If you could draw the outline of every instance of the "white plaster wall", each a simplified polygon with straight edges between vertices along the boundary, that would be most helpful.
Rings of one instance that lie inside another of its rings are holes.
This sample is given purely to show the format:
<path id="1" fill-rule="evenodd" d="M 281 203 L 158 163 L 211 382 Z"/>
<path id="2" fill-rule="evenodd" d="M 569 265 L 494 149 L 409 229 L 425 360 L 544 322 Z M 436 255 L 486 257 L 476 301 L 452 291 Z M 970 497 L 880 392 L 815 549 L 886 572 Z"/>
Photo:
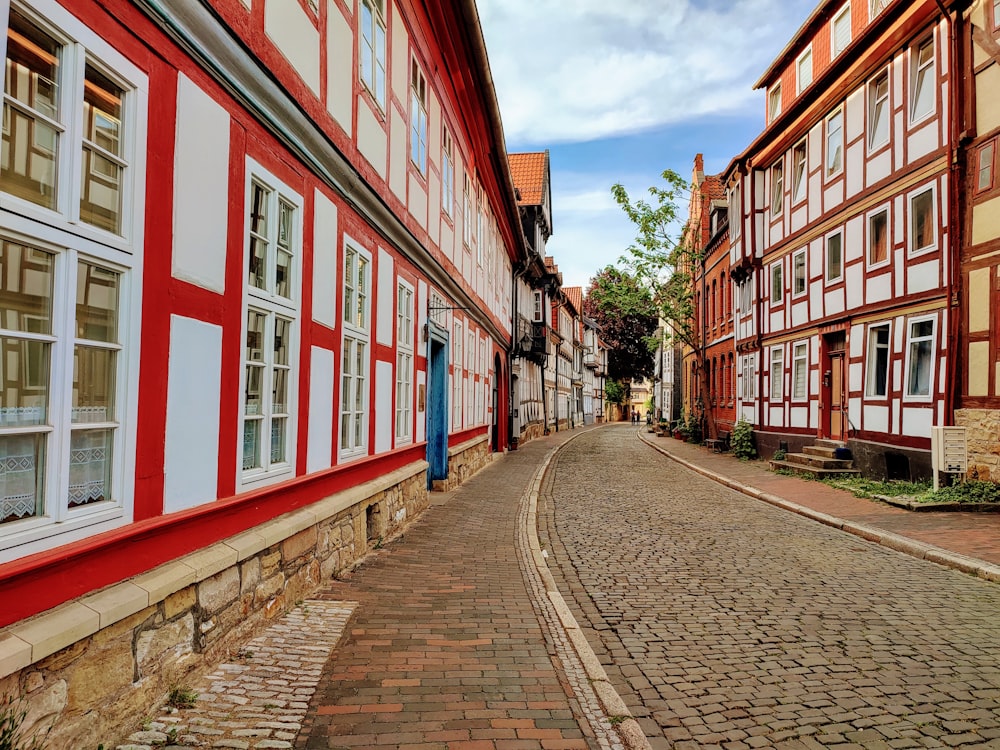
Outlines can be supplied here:
<path id="1" fill-rule="evenodd" d="M 379 247 L 378 254 L 377 291 L 376 340 L 378 344 L 389 346 L 393 345 L 396 294 L 393 257 L 385 250 Z"/>
<path id="2" fill-rule="evenodd" d="M 391 21 L 390 38 L 392 42 L 390 52 L 390 79 L 388 83 L 391 88 L 391 94 L 408 106 L 409 98 L 409 84 L 410 66 L 409 51 L 410 47 L 408 31 L 400 12 L 391 13 Z"/>
<path id="3" fill-rule="evenodd" d="M 870 402 L 865 404 L 862 414 L 863 423 L 861 428 L 868 431 L 889 433 L 889 410 L 888 406 L 874 405 Z"/>
<path id="4" fill-rule="evenodd" d="M 388 140 L 382 121 L 375 116 L 371 108 L 366 102 L 359 100 L 357 108 L 357 143 L 359 151 L 376 171 L 384 181 L 387 176 L 387 162 Z"/>
<path id="5" fill-rule="evenodd" d="M 894 112 L 892 119 L 892 134 L 891 138 L 893 159 L 894 164 L 893 169 L 897 171 L 902 169 L 904 160 L 904 151 L 903 146 L 906 137 L 904 125 L 904 116 L 903 112 Z"/>
<path id="6" fill-rule="evenodd" d="M 767 408 L 767 425 L 774 427 L 785 427 L 784 410 L 782 407 L 772 407 Z"/>
<path id="7" fill-rule="evenodd" d="M 968 396 L 989 396 L 990 371 L 989 348 L 991 344 L 987 341 L 970 343 L 968 347 L 968 367 L 969 377 Z"/>
<path id="8" fill-rule="evenodd" d="M 313 320 L 332 328 L 336 327 L 337 317 L 337 267 L 339 240 L 337 206 L 318 190 L 315 193 L 313 257 Z"/>
<path id="9" fill-rule="evenodd" d="M 938 140 L 937 119 L 932 117 L 918 129 L 911 132 L 907 142 L 908 156 L 911 162 L 919 159 L 936 149 L 938 145 Z"/>
<path id="10" fill-rule="evenodd" d="M 419 410 L 419 396 L 422 386 L 425 390 L 425 397 L 424 401 L 426 410 L 426 371 L 420 370 L 416 372 L 417 397 L 414 403 L 414 412 L 416 416 L 415 441 L 420 442 L 425 441 L 426 425 L 426 411 Z"/>
<path id="11" fill-rule="evenodd" d="M 352 119 L 353 85 L 355 74 L 353 59 L 353 53 L 355 42 L 352 23 L 340 12 L 338 4 L 332 2 L 327 8 L 327 110 L 348 135 L 353 135 Z"/>
<path id="12" fill-rule="evenodd" d="M 179 73 L 177 96 L 177 119 L 175 137 L 172 276 L 213 291 L 224 292 L 229 198 L 229 164 L 230 118 L 229 113 L 187 77 Z"/>
<path id="13" fill-rule="evenodd" d="M 902 434 L 909 437 L 925 437 L 929 439 L 933 422 L 933 410 L 930 406 L 921 408 L 904 406 L 902 410 Z"/>
<path id="14" fill-rule="evenodd" d="M 936 258 L 933 259 L 917 265 L 912 265 L 909 267 L 908 292 L 912 294 L 939 288 L 940 272 L 940 261 Z"/>
<path id="15" fill-rule="evenodd" d="M 990 288 L 990 268 L 983 268 L 970 271 L 969 275 L 968 294 L 970 300 L 988 300 Z M 973 304 L 968 306 L 969 332 L 987 331 L 990 326 L 990 306 L 986 304 Z"/>
<path id="16" fill-rule="evenodd" d="M 876 276 L 869 276 L 866 281 L 866 291 L 864 303 L 867 304 L 888 300 L 892 297 L 891 273 L 882 273 Z"/>
<path id="17" fill-rule="evenodd" d="M 389 451 L 392 446 L 393 427 L 394 415 L 392 399 L 395 385 L 394 381 L 393 364 L 389 362 L 377 361 L 375 368 L 375 401 L 373 417 L 375 422 L 375 440 L 374 453 L 379 454 Z"/>
<path id="18" fill-rule="evenodd" d="M 428 306 L 429 290 L 425 281 L 419 280 L 417 287 L 417 296 L 418 306 L 414 313 L 414 317 L 418 328 L 418 336 L 415 345 L 418 354 L 427 357 L 426 343 L 421 336 L 422 326 L 427 322 L 428 316 Z"/>
<path id="19" fill-rule="evenodd" d="M 408 140 L 409 136 L 406 119 L 396 110 L 392 109 L 389 118 L 390 129 L 389 182 L 390 189 L 401 201 L 406 202 L 407 175 L 409 160 Z"/>
<path id="20" fill-rule="evenodd" d="M 441 181 L 436 172 L 431 172 L 428 177 L 428 190 L 427 194 L 428 200 L 427 213 L 428 217 L 427 226 L 428 236 L 432 245 L 439 245 L 443 221 L 442 213 Z"/>
<path id="21" fill-rule="evenodd" d="M 828 316 L 838 314 L 844 312 L 845 308 L 844 298 L 845 293 L 842 287 L 834 291 L 827 292 L 824 296 L 824 314 Z"/>
<path id="22" fill-rule="evenodd" d="M 865 141 L 863 139 L 848 146 L 846 150 L 845 163 L 845 170 L 846 192 L 848 197 L 852 197 L 858 194 L 864 188 L 865 160 Z"/>
<path id="23" fill-rule="evenodd" d="M 835 184 L 828 188 L 823 192 L 824 206 L 824 211 L 831 211 L 844 202 L 844 180 L 839 180 Z"/>
<path id="24" fill-rule="evenodd" d="M 806 224 L 808 220 L 807 202 L 801 202 L 791 214 L 791 230 L 793 233 L 803 228 Z"/>
<path id="25" fill-rule="evenodd" d="M 887 149 L 868 160 L 866 180 L 869 187 L 879 181 L 888 177 L 891 172 L 892 163 L 891 160 L 891 150 Z"/>
<path id="26" fill-rule="evenodd" d="M 222 327 L 172 314 L 170 322 L 164 468 L 164 513 L 172 513 L 216 500 L 218 487 L 222 349 Z"/>
<path id="27" fill-rule="evenodd" d="M 844 246 L 842 250 L 845 265 L 850 262 L 864 257 L 864 247 L 863 232 L 865 219 L 864 216 L 855 216 L 847 222 L 845 227 L 844 242 Z"/>
<path id="28" fill-rule="evenodd" d="M 973 208 L 972 231 L 972 244 L 979 244 L 1000 236 L 1000 196 L 976 205 Z"/>
<path id="29" fill-rule="evenodd" d="M 332 351 L 314 346 L 311 350 L 311 359 L 306 469 L 310 473 L 324 470 L 333 466 L 333 434 L 337 426 L 335 419 L 333 398 L 335 374 L 334 355 Z"/>
<path id="30" fill-rule="evenodd" d="M 319 32 L 304 8 L 297 0 L 267 0 L 265 7 L 264 22 L 265 33 L 269 36 L 279 50 L 291 64 L 303 81 L 316 95 L 320 97 L 320 37 Z"/>
<path id="31" fill-rule="evenodd" d="M 852 392 L 860 392 L 863 386 L 863 365 L 860 363 L 855 363 L 848 366 L 848 389 Z"/>
<path id="32" fill-rule="evenodd" d="M 848 96 L 845 107 L 844 128 L 846 141 L 853 141 L 861 137 L 865 130 L 866 100 L 867 86 L 859 86 Z"/>
<path id="33" fill-rule="evenodd" d="M 426 230 L 428 226 L 428 199 L 426 183 L 420 180 L 415 173 L 410 173 L 408 183 L 409 181 L 408 199 L 407 203 L 409 212 L 417 221 L 420 226 Z"/>
<path id="34" fill-rule="evenodd" d="M 809 426 L 809 409 L 807 405 L 793 405 L 789 410 L 789 426 L 796 428 L 804 428 Z"/>
<path id="35" fill-rule="evenodd" d="M 822 279 L 809 283 L 808 288 L 809 314 L 812 319 L 817 320 L 824 316 L 824 305 L 823 282 Z"/>

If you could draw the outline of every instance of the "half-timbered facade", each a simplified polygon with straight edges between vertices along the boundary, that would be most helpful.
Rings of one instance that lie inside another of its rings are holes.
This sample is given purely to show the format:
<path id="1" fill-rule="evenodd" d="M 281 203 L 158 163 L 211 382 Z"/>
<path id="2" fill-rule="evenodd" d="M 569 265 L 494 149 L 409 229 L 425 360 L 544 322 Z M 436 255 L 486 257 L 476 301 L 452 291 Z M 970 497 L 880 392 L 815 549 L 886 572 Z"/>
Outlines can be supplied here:
<path id="1" fill-rule="evenodd" d="M 951 162 L 954 74 L 949 19 L 936 1 L 884 2 L 853 0 L 821 3 L 757 84 L 766 91 L 766 129 L 729 170 L 731 262 L 734 268 L 739 412 L 757 425 L 757 441 L 765 455 L 780 446 L 793 450 L 819 437 L 849 442 L 859 464 L 875 473 L 927 474 L 931 426 L 947 424 L 955 322 L 950 302 L 956 281 L 953 266 L 957 234 Z"/>
<path id="2" fill-rule="evenodd" d="M 1 0 L 6 64 L 0 199 L 0 597 L 0 677 L 22 692 L 27 669 L 40 676 L 31 687 L 52 698 L 53 747 L 91 745 L 192 668 L 303 597 L 424 509 L 429 487 L 451 487 L 506 445 L 513 266 L 525 252 L 485 50 L 473 1 L 422 5 L 391 0 L 151 2 L 144 0 Z M 89 659 L 115 665 L 93 691 L 75 690 L 71 707 L 53 689 Z"/>

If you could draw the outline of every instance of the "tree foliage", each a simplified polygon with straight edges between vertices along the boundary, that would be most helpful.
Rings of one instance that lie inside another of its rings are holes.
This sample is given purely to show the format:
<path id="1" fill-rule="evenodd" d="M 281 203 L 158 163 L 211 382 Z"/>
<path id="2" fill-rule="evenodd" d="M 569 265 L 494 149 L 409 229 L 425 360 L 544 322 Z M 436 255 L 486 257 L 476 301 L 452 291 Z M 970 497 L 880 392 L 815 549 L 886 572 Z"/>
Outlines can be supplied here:
<path id="1" fill-rule="evenodd" d="M 607 380 L 605 383 L 605 392 L 606 400 L 611 404 L 620 405 L 625 402 L 625 390 L 621 384 L 612 380 Z"/>
<path id="2" fill-rule="evenodd" d="M 654 358 L 647 342 L 657 327 L 657 308 L 650 291 L 633 275 L 612 266 L 607 266 L 591 279 L 583 305 L 585 315 L 593 319 L 600 326 L 602 339 L 608 346 L 608 377 L 613 380 L 626 381 L 648 377 L 653 373 Z"/>
<path id="3" fill-rule="evenodd" d="M 612 187 L 612 196 L 636 227 L 637 233 L 635 241 L 621 260 L 639 283 L 650 291 L 658 313 L 669 325 L 672 335 L 682 343 L 694 349 L 698 349 L 694 291 L 692 287 L 692 272 L 696 264 L 700 262 L 700 251 L 680 223 L 678 202 L 688 189 L 686 182 L 672 170 L 665 170 L 662 174 L 666 187 L 651 186 L 648 190 L 651 200 L 632 199 L 620 182 Z"/>

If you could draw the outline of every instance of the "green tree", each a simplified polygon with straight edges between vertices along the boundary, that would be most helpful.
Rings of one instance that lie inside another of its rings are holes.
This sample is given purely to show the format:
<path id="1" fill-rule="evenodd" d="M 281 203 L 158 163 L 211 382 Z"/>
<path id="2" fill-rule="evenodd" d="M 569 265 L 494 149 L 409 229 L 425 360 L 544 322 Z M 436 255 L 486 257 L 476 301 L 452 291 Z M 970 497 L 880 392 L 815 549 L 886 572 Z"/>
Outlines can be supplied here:
<path id="1" fill-rule="evenodd" d="M 583 304 L 583 312 L 600 326 L 602 340 L 608 345 L 608 378 L 622 383 L 625 387 L 633 379 L 641 379 L 652 375 L 654 368 L 653 354 L 647 343 L 657 326 L 657 309 L 649 289 L 632 274 L 612 266 L 607 266 L 591 279 Z"/>

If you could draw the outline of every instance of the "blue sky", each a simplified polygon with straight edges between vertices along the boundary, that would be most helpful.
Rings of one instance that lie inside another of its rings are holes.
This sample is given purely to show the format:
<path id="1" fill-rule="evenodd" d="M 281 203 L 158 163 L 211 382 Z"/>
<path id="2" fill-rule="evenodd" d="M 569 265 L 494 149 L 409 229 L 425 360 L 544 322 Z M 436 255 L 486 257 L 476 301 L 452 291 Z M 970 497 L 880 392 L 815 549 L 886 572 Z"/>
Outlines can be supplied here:
<path id="1" fill-rule="evenodd" d="M 611 198 L 610 186 L 621 181 L 633 199 L 646 197 L 649 185 L 661 185 L 660 173 L 669 168 L 689 180 L 695 154 L 704 153 L 706 173 L 720 173 L 764 128 L 764 93 L 751 88 L 816 6 L 819 0 L 631 0 L 625 3 L 590 0 L 477 0 L 509 152 L 549 150 L 551 155 L 554 233 L 547 247 L 562 272 L 565 286 L 584 286 L 601 267 L 615 263 L 635 237 L 634 227 Z"/>

